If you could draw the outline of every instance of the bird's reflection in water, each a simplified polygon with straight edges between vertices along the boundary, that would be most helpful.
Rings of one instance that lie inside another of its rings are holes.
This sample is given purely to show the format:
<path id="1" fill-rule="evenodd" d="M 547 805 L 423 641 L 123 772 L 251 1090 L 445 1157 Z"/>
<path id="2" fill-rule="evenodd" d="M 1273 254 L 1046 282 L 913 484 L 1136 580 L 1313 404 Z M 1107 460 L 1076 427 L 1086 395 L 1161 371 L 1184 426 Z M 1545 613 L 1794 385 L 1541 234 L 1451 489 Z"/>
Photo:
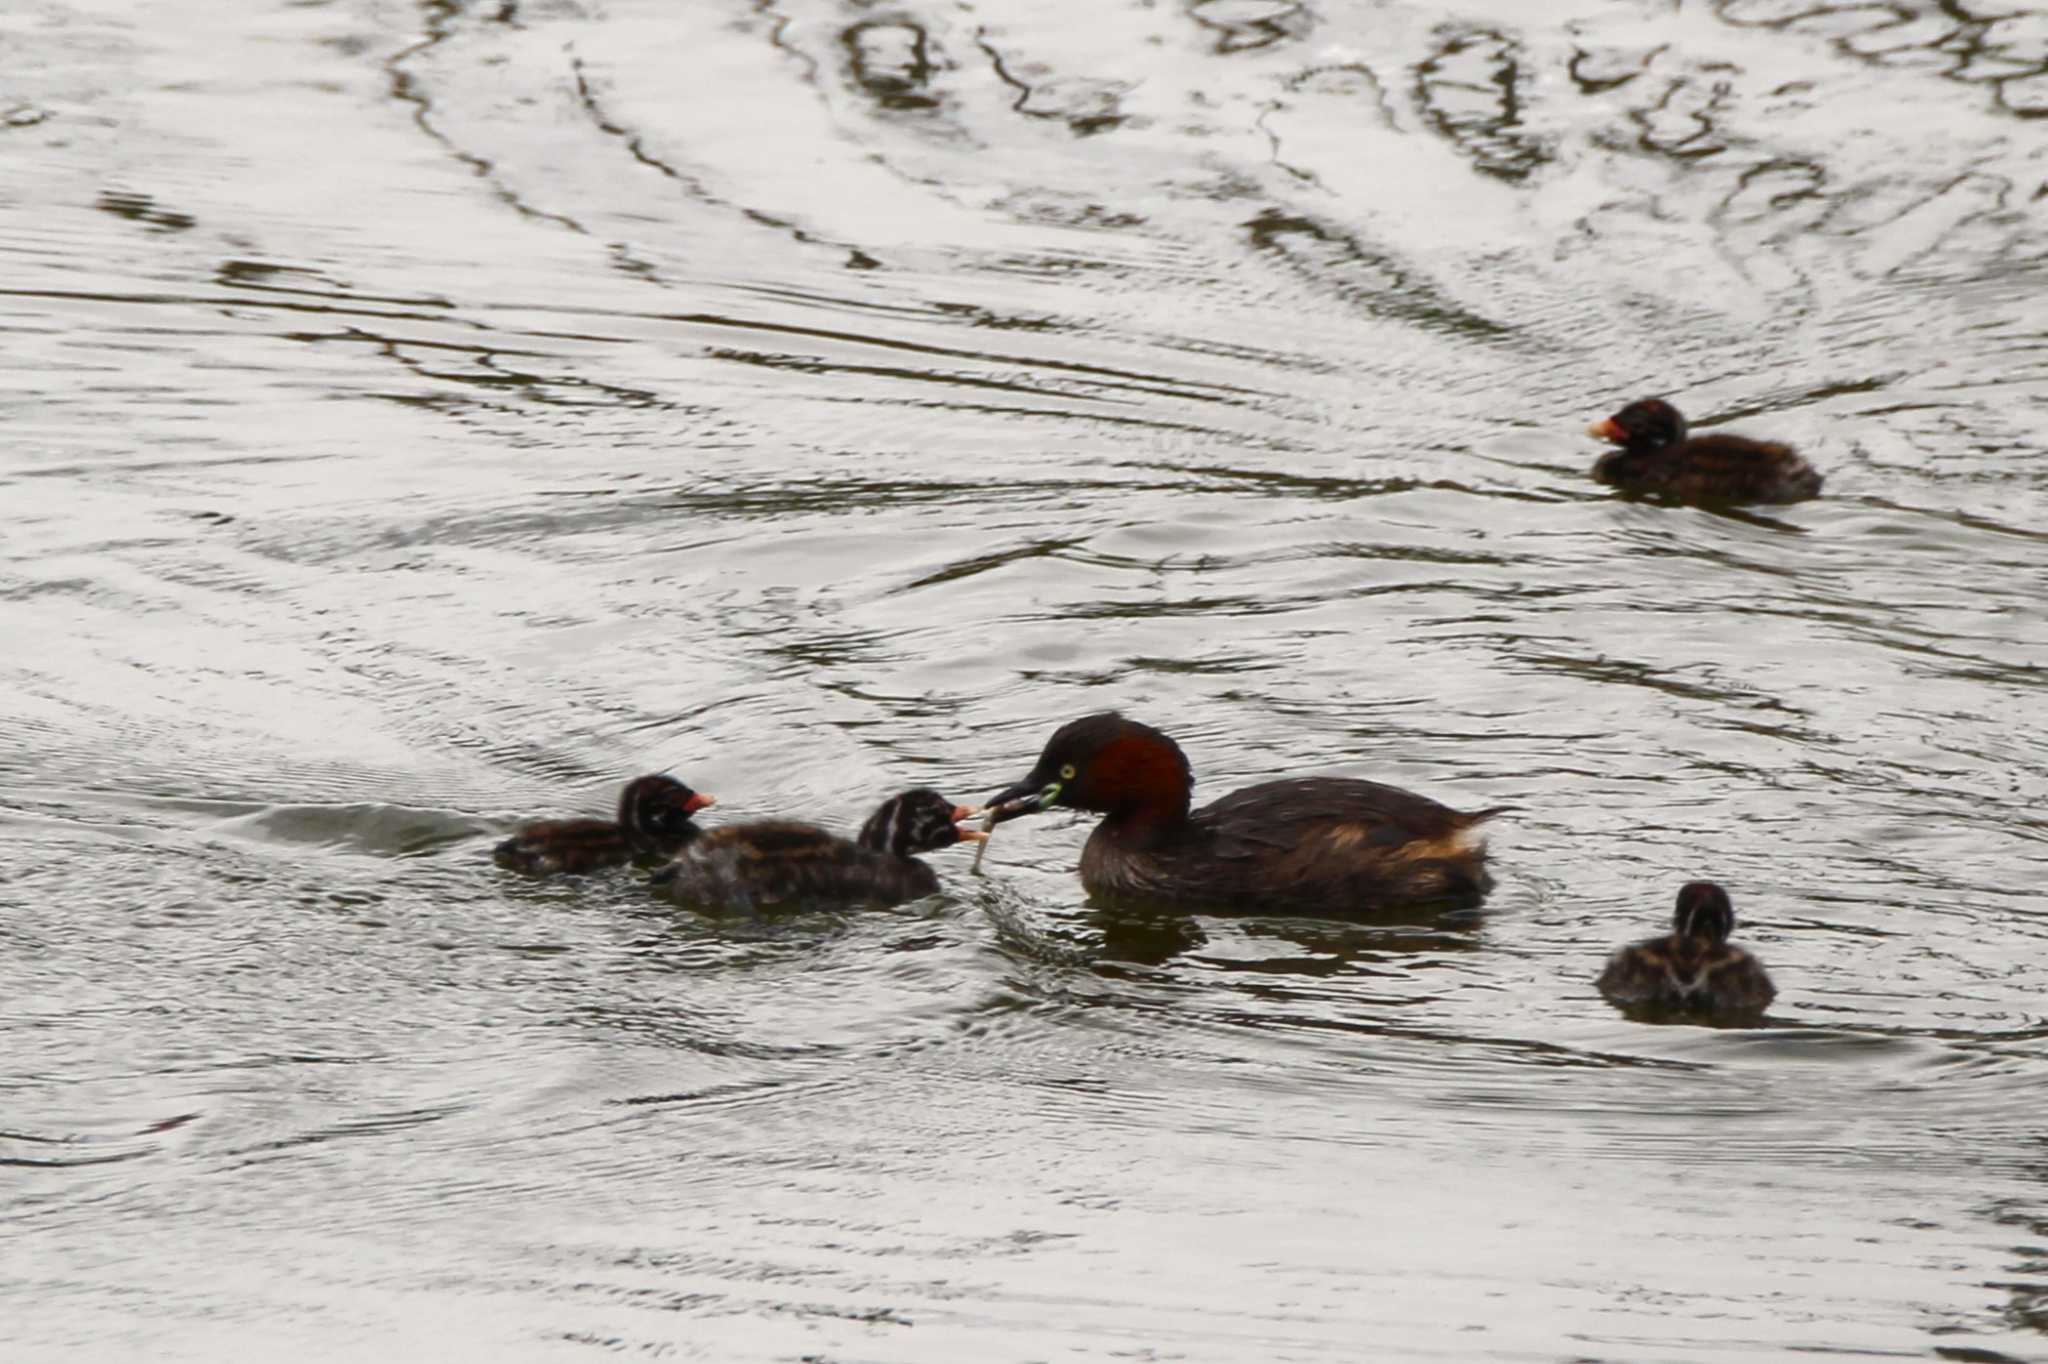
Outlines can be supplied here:
<path id="1" fill-rule="evenodd" d="M 1229 924 L 1232 936 L 1300 949 L 1259 956 L 1238 953 L 1204 957 L 1205 964 L 1221 970 L 1316 976 L 1336 974 L 1364 962 L 1413 954 L 1471 951 L 1479 946 L 1483 917 L 1473 905 L 1449 904 L 1434 909 L 1405 906 L 1386 918 L 1355 916 L 1343 919 L 1235 918 L 1213 922 Z M 1095 903 L 1084 922 L 1100 938 L 1097 968 L 1113 970 L 1119 964 L 1158 968 L 1210 945 L 1212 939 L 1200 916 L 1160 909 Z"/>

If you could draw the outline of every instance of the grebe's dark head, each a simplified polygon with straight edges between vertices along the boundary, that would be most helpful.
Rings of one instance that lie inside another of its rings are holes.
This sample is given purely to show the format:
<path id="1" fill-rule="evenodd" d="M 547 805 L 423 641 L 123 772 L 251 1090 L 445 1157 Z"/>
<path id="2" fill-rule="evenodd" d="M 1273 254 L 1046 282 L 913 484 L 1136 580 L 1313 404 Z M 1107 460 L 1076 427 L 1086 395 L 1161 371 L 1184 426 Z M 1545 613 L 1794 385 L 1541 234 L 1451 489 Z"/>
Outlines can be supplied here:
<path id="1" fill-rule="evenodd" d="M 955 805 L 931 788 L 916 788 L 884 801 L 863 826 L 856 840 L 860 847 L 906 857 L 947 847 L 962 841 L 980 841 L 988 836 L 983 831 L 959 827 L 962 821 L 978 813 L 971 807 Z"/>
<path id="2" fill-rule="evenodd" d="M 672 852 L 698 832 L 692 821 L 694 814 L 715 804 L 714 797 L 696 792 L 680 781 L 662 774 L 638 777 L 623 788 L 618 809 L 618 822 L 630 842 L 643 852 L 657 853 Z"/>
<path id="3" fill-rule="evenodd" d="M 1074 720 L 1054 732 L 1029 775 L 990 800 L 989 804 L 998 808 L 998 821 L 1060 805 L 1115 816 L 1146 809 L 1184 816 L 1192 786 L 1191 767 L 1179 746 L 1162 732 L 1111 711 Z"/>
<path id="4" fill-rule="evenodd" d="M 1735 919 L 1730 898 L 1720 886 L 1712 882 L 1696 881 L 1684 885 L 1678 894 L 1674 920 L 1675 931 L 1679 937 L 1716 944 L 1725 942 L 1733 930 Z"/>
<path id="5" fill-rule="evenodd" d="M 1588 434 L 1635 451 L 1655 450 L 1682 441 L 1688 432 L 1687 423 L 1675 407 L 1661 399 L 1651 398 L 1634 402 L 1607 418 L 1588 427 Z"/>

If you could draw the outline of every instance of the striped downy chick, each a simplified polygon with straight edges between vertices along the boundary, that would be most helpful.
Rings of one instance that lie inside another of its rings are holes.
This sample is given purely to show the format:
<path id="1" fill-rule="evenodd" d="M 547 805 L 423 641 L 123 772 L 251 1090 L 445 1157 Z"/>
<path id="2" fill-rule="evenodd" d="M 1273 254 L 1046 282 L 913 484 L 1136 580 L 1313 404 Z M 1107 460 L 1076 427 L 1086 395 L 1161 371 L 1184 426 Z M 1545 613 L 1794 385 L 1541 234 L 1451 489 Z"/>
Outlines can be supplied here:
<path id="1" fill-rule="evenodd" d="M 1776 991 L 1761 963 L 1746 951 L 1727 942 L 1736 921 L 1728 894 L 1713 882 L 1699 881 L 1686 884 L 1678 893 L 1672 935 L 1648 939 L 1618 949 L 1610 958 L 1596 985 L 1613 1002 L 1716 1012 L 1757 1012 L 1769 1005 Z"/>
<path id="2" fill-rule="evenodd" d="M 919 898 L 939 889 L 937 874 L 916 855 L 987 836 L 959 825 L 978 811 L 954 804 L 930 788 L 918 788 L 885 800 L 851 841 L 813 825 L 790 821 L 758 821 L 722 827 L 694 842 L 652 878 L 657 892 L 675 901 L 703 908 L 742 911 L 789 904 L 813 908 L 886 907 Z"/>
<path id="3" fill-rule="evenodd" d="M 529 875 L 581 873 L 628 864 L 636 860 L 672 857 L 703 831 L 694 823 L 694 814 L 715 804 L 713 797 L 695 792 L 682 782 L 662 774 L 638 777 L 623 788 L 615 821 L 585 818 L 543 822 L 525 826 L 494 849 L 494 860 L 502 867 Z"/>

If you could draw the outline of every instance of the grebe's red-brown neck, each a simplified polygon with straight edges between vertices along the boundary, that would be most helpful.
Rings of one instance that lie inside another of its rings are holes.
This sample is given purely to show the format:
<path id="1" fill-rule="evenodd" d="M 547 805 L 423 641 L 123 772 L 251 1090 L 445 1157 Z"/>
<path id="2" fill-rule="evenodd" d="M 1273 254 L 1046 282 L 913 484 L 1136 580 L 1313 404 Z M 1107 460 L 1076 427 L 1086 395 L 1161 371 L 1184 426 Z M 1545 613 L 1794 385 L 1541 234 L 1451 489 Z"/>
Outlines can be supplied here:
<path id="1" fill-rule="evenodd" d="M 1106 814 L 1104 827 L 1114 837 L 1146 841 L 1179 827 L 1188 818 L 1193 776 L 1186 755 L 1171 738 L 1157 730 L 1111 711 L 1073 721 L 1054 732 L 1029 776 L 992 799 L 1001 819 L 1057 805 Z"/>

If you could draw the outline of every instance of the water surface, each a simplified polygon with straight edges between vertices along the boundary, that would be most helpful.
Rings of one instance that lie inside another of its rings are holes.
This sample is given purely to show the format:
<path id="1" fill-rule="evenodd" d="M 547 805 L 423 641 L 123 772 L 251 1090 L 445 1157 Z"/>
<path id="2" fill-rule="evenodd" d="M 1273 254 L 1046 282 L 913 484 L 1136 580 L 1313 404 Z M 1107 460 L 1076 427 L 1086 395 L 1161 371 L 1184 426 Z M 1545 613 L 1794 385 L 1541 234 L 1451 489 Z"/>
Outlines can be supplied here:
<path id="1" fill-rule="evenodd" d="M 2048 1146 L 2044 1146 L 2048 423 L 2048 32 L 2034 15 L 1955 3 L 1110 3 L 268 3 L 54 0 L 0 16 L 0 497 L 0 1168 L 0 1336 L 20 1358 L 932 1360 L 1779 1359 L 1790 1353 L 1976 1360 L 2048 1358 Z M 1327 771 L 1401 783 L 1464 808 L 1507 802 L 1485 912 L 1348 922 L 1105 916 L 1072 875 L 1083 826 L 1055 817 L 1004 830 L 982 878 L 942 854 L 946 895 L 889 913 L 734 921 L 674 912 L 621 875 L 535 885 L 491 868 L 488 847 L 524 817 L 605 810 L 625 777 L 671 765 L 733 817 L 801 813 L 850 830 L 884 793 L 920 782 L 972 800 L 1021 775 L 1054 724 L 1113 705 L 1172 729 L 1209 795 L 1273 776 Z M 1625 502 L 1589 482 L 1585 422 L 1656 391 L 1696 418 L 1798 443 L 1828 475 L 1824 501 L 1734 514 Z M 1617 1015 L 1590 988 L 1605 951 L 1662 923 L 1679 882 L 1721 879 L 1782 991 L 1763 1027 L 1652 1026 Z"/>

